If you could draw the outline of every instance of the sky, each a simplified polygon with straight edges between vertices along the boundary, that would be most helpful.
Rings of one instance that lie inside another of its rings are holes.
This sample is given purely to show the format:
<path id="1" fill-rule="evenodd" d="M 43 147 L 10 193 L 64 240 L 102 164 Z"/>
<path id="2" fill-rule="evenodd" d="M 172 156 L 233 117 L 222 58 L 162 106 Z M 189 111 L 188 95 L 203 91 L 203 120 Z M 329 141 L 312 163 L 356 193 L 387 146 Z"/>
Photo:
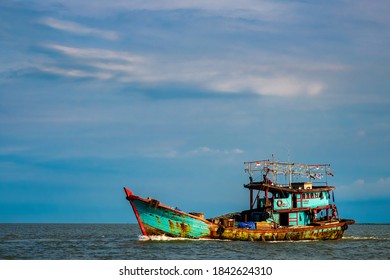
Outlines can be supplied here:
<path id="1" fill-rule="evenodd" d="M 389 223 L 388 207 L 390 203 L 390 78 L 390 3 L 384 0 L 276 1 L 191 0 L 107 1 L 44 0 L 18 1 L 2 0 L 0 4 L 0 223 L 136 223 L 135 218 L 122 187 L 127 187 L 139 196 L 156 198 L 166 205 L 193 212 L 204 212 L 206 217 L 247 209 L 249 205 L 249 193 L 242 185 L 248 181 L 243 162 L 270 159 L 273 153 L 277 160 L 316 164 L 329 163 L 335 176 L 330 179 L 330 184 L 336 186 L 335 197 L 340 215 L 360 223 Z"/>

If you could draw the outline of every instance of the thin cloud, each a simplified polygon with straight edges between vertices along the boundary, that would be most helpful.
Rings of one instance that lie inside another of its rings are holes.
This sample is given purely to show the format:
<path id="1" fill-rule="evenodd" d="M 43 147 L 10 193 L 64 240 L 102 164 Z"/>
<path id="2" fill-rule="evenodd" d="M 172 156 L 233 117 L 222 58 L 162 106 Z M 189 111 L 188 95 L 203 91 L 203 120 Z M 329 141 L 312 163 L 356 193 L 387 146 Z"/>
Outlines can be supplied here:
<path id="1" fill-rule="evenodd" d="M 205 146 L 199 147 L 195 149 L 186 151 L 181 151 L 173 149 L 164 148 L 164 149 L 145 152 L 143 154 L 151 158 L 183 158 L 187 157 L 210 156 L 225 156 L 238 155 L 244 153 L 244 151 L 238 148 L 232 149 L 216 149 Z"/>
<path id="2" fill-rule="evenodd" d="M 130 53 L 126 52 L 108 50 L 104 49 L 88 48 L 80 48 L 72 47 L 56 44 L 47 44 L 43 46 L 57 51 L 69 56 L 86 59 L 109 60 L 113 60 L 131 62 L 144 62 L 146 58 L 139 56 L 131 55 Z"/>
<path id="3" fill-rule="evenodd" d="M 235 93 L 240 92 L 247 92 L 261 95 L 284 96 L 309 95 L 314 95 L 318 94 L 323 90 L 324 86 L 321 82 L 310 81 L 306 81 L 297 77 L 289 76 L 269 77 L 265 77 L 260 74 L 257 76 L 237 76 L 232 79 L 225 79 L 213 82 L 210 86 L 213 89 L 218 91 Z"/>
<path id="4" fill-rule="evenodd" d="M 145 74 L 144 68 L 147 64 L 147 59 L 141 56 L 133 55 L 127 52 L 109 50 L 92 48 L 80 48 L 72 47 L 56 44 L 47 44 L 43 46 L 66 56 L 67 66 L 63 66 L 58 63 L 55 66 L 51 60 L 49 65 L 38 65 L 37 68 L 41 71 L 62 76 L 78 78 L 94 78 L 104 80 L 106 79 L 117 78 L 119 82 L 120 77 L 132 77 L 132 81 L 139 79 L 142 80 L 139 77 Z"/>
<path id="5" fill-rule="evenodd" d="M 71 77 L 76 78 L 91 78 L 104 79 L 108 79 L 112 77 L 113 76 L 108 73 L 100 72 L 102 73 L 96 72 L 84 71 L 76 69 L 65 69 L 54 67 L 37 66 L 38 69 L 44 72 L 56 75 Z"/>
<path id="6" fill-rule="evenodd" d="M 313 73 L 332 73 L 342 71 L 348 68 L 339 64 L 324 63 L 296 62 L 287 59 L 281 60 L 267 60 L 258 55 L 256 60 L 248 61 L 225 60 L 216 58 L 199 60 L 195 58 L 191 60 L 183 61 L 179 58 L 147 57 L 126 52 L 92 48 L 79 48 L 55 44 L 48 44 L 44 46 L 68 57 L 67 66 L 55 65 L 38 67 L 42 71 L 69 77 L 87 77 L 99 79 L 115 79 L 121 83 L 131 83 L 135 82 L 148 83 L 177 83 L 192 85 L 215 92 L 233 94 L 251 94 L 288 97 L 303 95 L 314 96 L 322 93 L 328 86 L 325 82 L 316 77 Z"/>
<path id="7" fill-rule="evenodd" d="M 292 12 L 295 8 L 296 5 L 289 3 L 276 3 L 275 1 L 263 0 L 264 1 L 248 0 L 239 1 L 231 0 L 215 0 L 217 1 L 199 0 L 195 1 L 191 0 L 164 0 L 160 1 L 138 1 L 129 3 L 128 1 L 122 1 L 117 5 L 128 9 L 137 10 L 141 9 L 152 10 L 166 10 L 189 9 L 201 10 L 214 13 L 228 17 L 239 17 L 254 18 L 269 21 L 275 21 L 283 19 L 284 21 L 291 17 Z"/>
<path id="8" fill-rule="evenodd" d="M 133 1 L 121 0 L 115 1 L 107 5 L 106 1 L 99 1 L 87 2 L 71 0 L 64 1 L 60 0 L 61 4 L 74 14 L 79 14 L 84 15 L 88 13 L 89 17 L 91 14 L 100 16 L 108 14 L 113 14 L 125 11 L 143 10 L 156 11 L 183 10 L 196 10 L 214 14 L 225 17 L 241 17 L 257 19 L 261 19 L 265 21 L 285 21 L 294 17 L 294 11 L 298 5 L 295 3 L 277 2 L 269 0 L 261 0 L 263 1 L 251 0 L 236 1 L 234 0 L 217 0 L 213 1 L 203 0 L 171 0 L 149 1 Z M 58 3 L 58 1 L 48 0 L 46 5 L 50 5 L 50 2 Z"/>
<path id="9" fill-rule="evenodd" d="M 44 18 L 40 21 L 41 23 L 54 29 L 60 30 L 72 33 L 79 35 L 91 35 L 97 37 L 99 37 L 110 40 L 116 40 L 120 37 L 119 36 L 118 32 L 108 30 L 100 29 L 93 28 L 82 25 L 78 23 L 68 21 L 53 19 L 55 18 L 47 17 L 49 18 Z"/>
<path id="10" fill-rule="evenodd" d="M 240 149 L 236 148 L 236 149 L 227 150 L 215 149 L 204 146 L 205 147 L 200 147 L 196 149 L 190 151 L 186 154 L 193 155 L 225 155 L 238 154 L 242 154 L 244 151 Z"/>

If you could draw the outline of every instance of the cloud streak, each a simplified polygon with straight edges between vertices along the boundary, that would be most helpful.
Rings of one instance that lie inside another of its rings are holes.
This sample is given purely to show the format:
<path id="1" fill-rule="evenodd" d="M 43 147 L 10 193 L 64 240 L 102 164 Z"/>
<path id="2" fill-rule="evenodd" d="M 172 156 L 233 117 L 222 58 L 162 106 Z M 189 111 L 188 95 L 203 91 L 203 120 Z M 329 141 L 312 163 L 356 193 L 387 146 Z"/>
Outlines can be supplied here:
<path id="1" fill-rule="evenodd" d="M 88 71 L 84 71 L 76 69 L 66 69 L 55 67 L 38 66 L 38 69 L 44 72 L 49 73 L 55 75 L 70 77 L 75 78 L 89 78 L 104 79 L 108 79 L 112 77 L 113 76 L 109 73 L 101 72 L 100 73 L 95 71 L 94 72 Z"/>
<path id="2" fill-rule="evenodd" d="M 261 95 L 282 96 L 313 95 L 319 94 L 324 89 L 324 85 L 320 82 L 306 81 L 297 77 L 291 76 L 275 76 L 267 77 L 260 74 L 257 76 L 249 75 L 237 76 L 233 79 L 221 79 L 213 82 L 209 87 L 217 91 L 237 93 L 238 92 L 247 92 Z"/>
<path id="3" fill-rule="evenodd" d="M 120 11 L 132 11 L 137 10 L 158 11 L 181 10 L 198 10 L 226 17 L 243 17 L 256 19 L 260 18 L 265 21 L 274 21 L 287 20 L 292 18 L 293 12 L 296 8 L 298 4 L 282 2 L 279 3 L 274 1 L 266 0 L 259 1 L 255 0 L 244 0 L 239 2 L 232 0 L 217 0 L 213 1 L 201 0 L 174 0 L 146 1 L 135 1 L 119 0 L 107 5 L 106 1 L 94 1 L 92 6 L 89 2 L 82 2 L 74 0 L 60 1 L 63 6 L 70 10 L 75 14 L 102 15 L 116 13 Z M 53 0 L 48 0 L 49 4 Z"/>
<path id="4" fill-rule="evenodd" d="M 125 61 L 128 62 L 144 62 L 145 59 L 143 57 L 137 56 L 132 55 L 127 52 L 114 51 L 110 50 L 101 49 L 93 48 L 80 48 L 72 47 L 56 44 L 48 44 L 44 46 L 46 47 L 55 50 L 69 56 L 73 57 L 86 59 L 105 60 Z"/>
<path id="5" fill-rule="evenodd" d="M 59 30 L 68 32 L 79 35 L 89 35 L 103 38 L 109 40 L 118 40 L 119 36 L 118 32 L 108 30 L 100 29 L 93 28 L 82 25 L 81 24 L 69 21 L 59 20 L 49 17 L 40 20 L 41 23 L 51 28 Z"/>
<path id="6" fill-rule="evenodd" d="M 233 60 L 228 61 L 216 58 L 199 60 L 195 58 L 191 60 L 183 61 L 177 58 L 168 58 L 133 54 L 128 52 L 93 48 L 79 48 L 56 44 L 47 44 L 43 46 L 71 59 L 66 68 L 58 63 L 54 65 L 45 65 L 37 67 L 42 71 L 56 75 L 78 78 L 113 79 L 122 83 L 130 83 L 134 82 L 145 83 L 179 83 L 195 85 L 200 88 L 218 93 L 250 94 L 291 97 L 301 95 L 316 95 L 321 94 L 327 85 L 312 74 L 318 72 L 336 72 L 343 71 L 347 68 L 341 64 L 319 63 L 300 63 L 285 59 L 287 61 L 273 59 L 257 58 L 256 60 L 240 62 Z"/>
<path id="7" fill-rule="evenodd" d="M 173 149 L 166 149 L 168 148 L 152 151 L 146 152 L 147 157 L 154 158 L 178 158 L 195 157 L 206 156 L 206 157 L 210 156 L 214 157 L 215 156 L 230 156 L 239 155 L 245 152 L 241 149 L 237 148 L 231 149 L 225 149 L 211 148 L 206 146 L 202 146 L 192 150 L 182 151 L 177 150 Z"/>
<path id="8" fill-rule="evenodd" d="M 134 76 L 138 76 L 138 79 L 131 79 L 134 80 L 140 80 L 144 74 L 143 70 L 148 62 L 145 57 L 132 55 L 127 52 L 115 51 L 103 49 L 89 48 L 80 48 L 72 47 L 56 44 L 46 44 L 44 47 L 66 56 L 67 59 L 71 59 L 66 67 L 61 65 L 59 57 L 56 63 L 48 62 L 47 65 L 37 65 L 37 68 L 41 71 L 55 75 L 77 78 L 93 78 L 103 80 L 111 79 L 115 78 L 120 79 L 120 77 L 129 78 Z"/>

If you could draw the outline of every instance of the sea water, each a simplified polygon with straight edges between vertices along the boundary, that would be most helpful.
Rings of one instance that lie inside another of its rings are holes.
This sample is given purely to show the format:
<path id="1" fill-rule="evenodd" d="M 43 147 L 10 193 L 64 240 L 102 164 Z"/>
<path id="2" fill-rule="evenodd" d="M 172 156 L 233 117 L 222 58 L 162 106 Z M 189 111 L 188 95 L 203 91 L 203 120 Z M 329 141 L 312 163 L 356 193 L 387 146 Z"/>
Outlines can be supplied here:
<path id="1" fill-rule="evenodd" d="M 103 260 L 107 259 L 120 260 L 230 260 L 384 260 L 390 260 L 390 224 L 351 224 L 341 240 L 325 241 L 295 241 L 259 242 L 237 241 L 223 241 L 203 239 L 193 240 L 182 238 L 177 239 L 163 236 L 155 236 L 148 238 L 141 236 L 138 225 L 134 224 L 0 224 L 0 260 Z"/>

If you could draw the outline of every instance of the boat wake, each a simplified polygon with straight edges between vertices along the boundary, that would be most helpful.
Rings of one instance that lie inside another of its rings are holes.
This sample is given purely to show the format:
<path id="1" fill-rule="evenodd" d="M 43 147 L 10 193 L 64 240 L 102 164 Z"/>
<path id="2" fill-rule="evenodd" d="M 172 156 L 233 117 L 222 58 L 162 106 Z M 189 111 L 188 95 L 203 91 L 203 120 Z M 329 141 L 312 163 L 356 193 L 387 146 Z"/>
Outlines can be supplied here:
<path id="1" fill-rule="evenodd" d="M 390 241 L 390 237 L 385 237 L 367 236 L 345 236 L 341 239 L 345 240 L 349 240 L 362 241 L 366 240 L 371 241 L 371 240 L 384 241 Z"/>
<path id="2" fill-rule="evenodd" d="M 264 241 L 267 243 L 307 243 L 318 242 L 321 240 L 277 240 L 273 241 Z"/>
<path id="3" fill-rule="evenodd" d="M 182 241 L 189 241 L 193 242 L 200 241 L 226 242 L 230 242 L 233 240 L 223 239 L 200 238 L 198 239 L 178 237 L 171 237 L 164 235 L 157 235 L 149 236 L 139 235 L 138 237 L 138 241 L 162 241 L 166 242 L 175 241 L 173 242 Z M 390 238 L 384 238 L 372 236 L 345 236 L 341 238 L 343 239 L 342 240 L 365 241 L 390 241 Z M 294 243 L 317 242 L 319 241 L 317 240 L 293 240 L 289 241 L 285 240 L 281 241 L 282 240 L 279 240 L 275 241 L 267 241 L 267 243 L 290 243 L 288 242 Z"/>
<path id="4" fill-rule="evenodd" d="M 216 241 L 229 242 L 232 240 L 224 240 L 207 238 L 203 238 L 195 239 L 191 238 L 175 237 L 171 237 L 164 235 L 153 235 L 151 236 L 139 235 L 138 238 L 139 241 L 193 241 L 191 242 L 198 241 Z"/>
<path id="5" fill-rule="evenodd" d="M 164 235 L 155 235 L 149 236 L 141 235 L 137 238 L 139 238 L 139 241 L 171 241 L 188 240 L 192 240 L 187 238 L 183 238 L 177 237 L 178 238 L 172 237 L 171 237 Z"/>

